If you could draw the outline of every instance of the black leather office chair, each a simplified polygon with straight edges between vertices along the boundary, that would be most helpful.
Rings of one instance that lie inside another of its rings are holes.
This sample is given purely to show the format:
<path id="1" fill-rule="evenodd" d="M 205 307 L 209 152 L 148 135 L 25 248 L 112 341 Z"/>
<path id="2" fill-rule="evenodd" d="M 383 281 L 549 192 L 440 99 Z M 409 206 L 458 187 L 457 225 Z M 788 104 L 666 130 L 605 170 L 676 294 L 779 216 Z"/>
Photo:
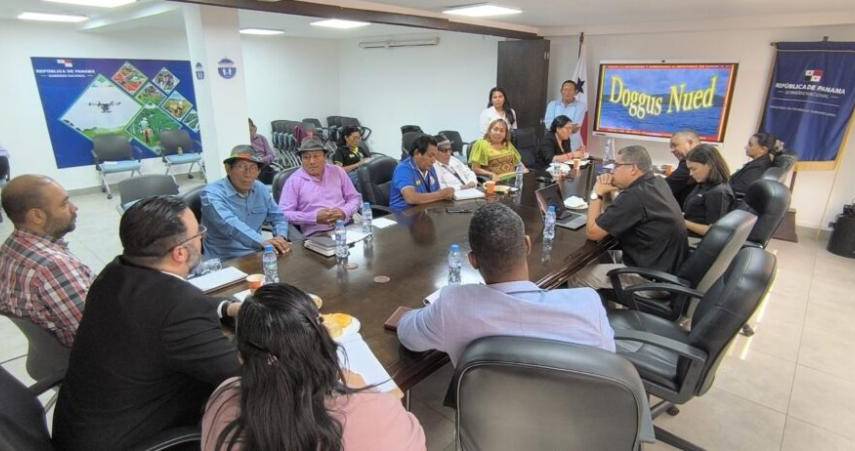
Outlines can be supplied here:
<path id="1" fill-rule="evenodd" d="M 402 161 L 409 158 L 409 151 L 413 143 L 416 139 L 424 134 L 423 132 L 415 131 L 410 131 L 403 134 L 402 133 L 401 156 L 400 160 Z"/>
<path id="2" fill-rule="evenodd" d="M 424 133 L 424 132 L 420 126 L 416 125 L 404 125 L 400 127 L 402 135 L 407 133 L 409 132 L 413 132 Z"/>
<path id="3" fill-rule="evenodd" d="M 204 177 L 205 175 L 205 169 L 201 151 L 194 151 L 197 147 L 187 131 L 182 129 L 163 130 L 159 135 L 161 155 L 162 160 L 166 166 L 166 174 L 171 175 L 172 167 L 179 165 L 189 164 L 187 175 L 188 178 L 193 178 L 192 171 L 194 166 L 198 164 Z"/>
<path id="4" fill-rule="evenodd" d="M 471 343 L 461 357 L 452 382 L 457 401 L 457 436 L 462 450 L 638 450 L 643 436 L 648 441 L 652 440 L 652 424 L 643 385 L 636 371 L 630 363 L 618 355 L 596 348 L 557 341 L 526 337 L 494 336 L 479 339 Z"/>
<path id="5" fill-rule="evenodd" d="M 636 286 L 623 286 L 619 276 L 623 274 L 634 274 L 639 275 L 653 282 L 662 282 L 680 285 L 704 293 L 715 283 L 728 267 L 746 241 L 757 220 L 756 216 L 749 212 L 735 209 L 724 216 L 711 226 L 697 247 L 687 258 L 674 275 L 659 271 L 634 267 L 619 268 L 609 272 L 616 299 L 621 304 L 674 321 L 687 313 L 691 297 L 680 293 L 674 293 L 667 297 L 651 296 L 647 293 L 636 291 Z"/>
<path id="6" fill-rule="evenodd" d="M 791 198 L 790 191 L 782 184 L 773 180 L 760 179 L 750 185 L 743 200 L 746 209 L 756 214 L 758 218 L 748 238 L 748 242 L 764 248 L 775 233 L 786 215 L 789 208 Z"/>
<path id="7" fill-rule="evenodd" d="M 125 210 L 138 200 L 149 197 L 160 195 L 174 195 L 178 194 L 178 186 L 171 175 L 152 174 L 126 179 L 119 183 L 119 189 L 121 201 L 121 209 Z"/>
<path id="8" fill-rule="evenodd" d="M 280 199 L 283 188 L 285 183 L 290 176 L 300 168 L 299 166 L 286 169 L 278 173 L 274 178 L 272 186 L 272 193 L 273 197 L 278 205 Z"/>
<path id="9" fill-rule="evenodd" d="M 370 203 L 374 209 L 380 210 L 383 212 L 388 212 L 391 184 L 393 174 L 398 162 L 393 158 L 384 155 L 378 156 L 358 168 L 357 176 L 361 187 L 361 192 L 364 200 Z"/>
<path id="10" fill-rule="evenodd" d="M 112 199 L 112 193 L 109 185 L 106 179 L 106 175 L 116 173 L 125 172 L 129 172 L 132 178 L 134 173 L 141 174 L 141 160 L 135 157 L 132 147 L 127 136 L 122 134 L 110 134 L 93 137 L 93 144 L 92 153 L 95 163 L 95 167 L 98 172 L 101 183 L 101 188 L 102 192 L 106 193 L 108 199 Z"/>
<path id="11" fill-rule="evenodd" d="M 535 168 L 541 166 L 537 156 L 538 144 L 537 127 L 526 127 L 528 128 L 517 129 L 512 131 L 512 142 L 519 152 L 521 156 L 523 164 L 528 168 Z"/>
<path id="12" fill-rule="evenodd" d="M 797 161 L 797 157 L 795 154 L 787 152 L 788 153 L 781 153 L 774 157 L 772 165 L 773 167 L 777 167 L 782 169 L 785 173 L 793 169 Z"/>
<path id="13" fill-rule="evenodd" d="M 54 449 L 47 427 L 44 409 L 36 397 L 61 383 L 60 377 L 27 387 L 2 368 L 0 368 L 0 449 L 7 450 L 50 451 Z M 201 437 L 199 428 L 183 427 L 168 430 L 139 444 L 132 449 L 136 451 L 159 451 L 181 444 L 199 444 Z"/>
<path id="14" fill-rule="evenodd" d="M 181 194 L 180 196 L 185 202 L 191 210 L 199 223 L 201 223 L 201 194 L 207 186 L 203 185 L 194 188 L 186 192 Z"/>
<path id="15" fill-rule="evenodd" d="M 783 184 L 786 180 L 787 172 L 782 168 L 773 166 L 764 171 L 761 179 L 767 180 L 771 180 L 776 181 Z"/>
<path id="16" fill-rule="evenodd" d="M 468 158 L 468 148 L 470 144 L 463 141 L 462 137 L 459 132 L 451 130 L 445 130 L 437 133 L 444 136 L 451 141 L 452 145 L 452 150 L 455 154 L 459 155 L 464 158 Z"/>
<path id="17" fill-rule="evenodd" d="M 53 385 L 50 381 L 63 378 L 67 370 L 70 353 L 70 348 L 65 346 L 53 335 L 27 318 L 20 318 L 3 314 L 13 322 L 26 338 L 28 342 L 28 347 L 26 359 L 26 368 L 28 375 L 40 385 L 45 384 Z M 49 408 L 56 400 L 53 396 L 47 403 Z"/>
<path id="18" fill-rule="evenodd" d="M 634 364 L 643 380 L 647 393 L 664 400 L 652 408 L 654 418 L 665 411 L 676 415 L 679 411 L 675 406 L 707 392 L 712 385 L 718 367 L 731 341 L 754 313 L 773 281 L 776 267 L 776 257 L 760 248 L 747 247 L 741 250 L 727 270 L 706 294 L 676 284 L 662 283 L 646 284 L 648 288 L 689 295 L 701 299 L 691 319 L 691 327 L 688 332 L 675 322 L 634 310 L 617 310 L 608 313 L 614 331 L 619 354 Z M 657 439 L 684 450 L 699 448 L 687 441 L 657 427 L 656 432 Z"/>

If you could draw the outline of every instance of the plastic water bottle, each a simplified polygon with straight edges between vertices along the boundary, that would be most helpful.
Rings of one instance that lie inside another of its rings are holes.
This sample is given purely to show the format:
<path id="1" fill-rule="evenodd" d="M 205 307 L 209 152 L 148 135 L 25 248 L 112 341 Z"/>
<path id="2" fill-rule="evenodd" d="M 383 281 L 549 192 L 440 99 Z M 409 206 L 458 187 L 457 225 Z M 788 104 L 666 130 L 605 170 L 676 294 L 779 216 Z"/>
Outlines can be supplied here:
<path id="1" fill-rule="evenodd" d="M 550 205 L 548 209 L 545 217 L 543 235 L 544 241 L 551 241 L 554 239 L 555 235 L 556 210 L 554 205 Z"/>
<path id="2" fill-rule="evenodd" d="M 335 231 L 336 253 L 337 261 L 342 261 L 346 259 L 348 255 L 347 239 L 346 234 L 346 230 L 345 225 L 343 220 L 336 220 Z"/>
<path id="3" fill-rule="evenodd" d="M 373 215 L 370 203 L 368 202 L 363 202 L 361 213 L 362 217 L 362 232 L 368 234 L 368 240 L 373 234 L 373 230 L 372 223 Z"/>
<path id="4" fill-rule="evenodd" d="M 457 244 L 452 244 L 449 251 L 448 258 L 449 273 L 448 274 L 448 285 L 459 285 L 461 282 L 461 278 L 462 256 L 460 246 Z"/>
<path id="5" fill-rule="evenodd" d="M 277 255 L 272 245 L 269 244 L 264 246 L 264 251 L 262 257 L 262 265 L 265 278 L 265 283 L 269 284 L 272 283 L 278 283 L 279 281 Z"/>
<path id="6" fill-rule="evenodd" d="M 604 151 L 604 155 L 603 159 L 604 163 L 606 163 L 614 161 L 615 155 L 615 142 L 614 138 L 610 137 L 607 139 Z"/>
<path id="7" fill-rule="evenodd" d="M 523 185 L 524 167 L 522 163 L 519 163 L 516 168 L 514 187 L 517 191 L 521 190 Z"/>

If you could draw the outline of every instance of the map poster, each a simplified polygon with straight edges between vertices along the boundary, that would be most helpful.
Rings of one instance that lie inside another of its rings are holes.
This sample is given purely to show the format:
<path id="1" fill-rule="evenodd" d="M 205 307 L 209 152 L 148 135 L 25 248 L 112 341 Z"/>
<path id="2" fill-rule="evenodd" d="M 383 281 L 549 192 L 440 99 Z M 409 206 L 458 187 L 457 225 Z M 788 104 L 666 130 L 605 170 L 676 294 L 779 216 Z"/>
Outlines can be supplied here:
<path id="1" fill-rule="evenodd" d="M 91 150 L 93 137 L 108 134 L 123 134 L 130 140 L 136 158 L 151 158 L 160 156 L 159 136 L 162 131 L 172 129 L 185 129 L 199 146 L 200 138 L 192 73 L 189 61 L 157 60 L 35 57 L 31 59 L 57 167 L 62 168 L 92 165 L 94 161 Z"/>

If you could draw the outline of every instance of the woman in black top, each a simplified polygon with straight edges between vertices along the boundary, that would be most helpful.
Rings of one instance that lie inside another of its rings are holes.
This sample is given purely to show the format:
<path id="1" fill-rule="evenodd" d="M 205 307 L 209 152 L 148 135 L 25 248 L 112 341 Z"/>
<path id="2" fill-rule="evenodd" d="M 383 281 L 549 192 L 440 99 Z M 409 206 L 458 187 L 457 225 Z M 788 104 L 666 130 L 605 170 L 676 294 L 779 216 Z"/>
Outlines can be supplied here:
<path id="1" fill-rule="evenodd" d="M 732 189 L 738 198 L 742 198 L 750 185 L 755 181 L 761 178 L 766 169 L 772 165 L 772 161 L 775 156 L 783 150 L 783 143 L 777 139 L 774 135 L 763 132 L 753 134 L 745 148 L 746 155 L 752 159 L 739 170 L 731 176 L 730 185 Z"/>
<path id="2" fill-rule="evenodd" d="M 688 231 L 697 236 L 704 236 L 711 225 L 731 210 L 734 204 L 735 196 L 728 182 L 730 171 L 726 162 L 720 154 L 717 148 L 708 144 L 701 144 L 694 147 L 685 158 L 691 176 L 697 184 L 684 201 L 683 207 L 685 224 Z"/>
<path id="3" fill-rule="evenodd" d="M 574 152 L 571 147 L 570 138 L 573 132 L 573 125 L 571 120 L 565 115 L 559 115 L 553 121 L 538 150 L 538 154 L 542 165 L 546 168 L 550 163 L 571 162 L 575 158 L 584 158 L 586 152 L 584 146 Z"/>
<path id="4" fill-rule="evenodd" d="M 356 170 L 360 165 L 364 164 L 370 155 L 363 145 L 361 147 L 361 131 L 359 127 L 351 126 L 345 126 L 342 135 L 344 141 L 337 149 L 333 156 L 333 161 L 337 166 L 342 166 L 345 171 L 350 173 Z"/>

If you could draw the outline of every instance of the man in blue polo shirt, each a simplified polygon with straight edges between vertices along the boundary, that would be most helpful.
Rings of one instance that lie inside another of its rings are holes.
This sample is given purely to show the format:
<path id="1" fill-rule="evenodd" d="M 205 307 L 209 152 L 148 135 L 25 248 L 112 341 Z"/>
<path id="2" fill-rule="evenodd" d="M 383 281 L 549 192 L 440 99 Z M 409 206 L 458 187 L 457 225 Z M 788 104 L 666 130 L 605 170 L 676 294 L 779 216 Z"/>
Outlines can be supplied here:
<path id="1" fill-rule="evenodd" d="M 573 125 L 570 139 L 571 143 L 571 147 L 573 151 L 579 150 L 583 145 L 582 137 L 580 133 L 581 125 L 588 107 L 584 102 L 577 100 L 578 91 L 576 82 L 571 80 L 567 80 L 562 83 L 561 90 L 561 98 L 551 101 L 547 106 L 544 117 L 544 126 L 549 129 L 554 119 L 558 116 L 563 115 L 568 117 Z"/>
<path id="2" fill-rule="evenodd" d="M 204 254 L 206 258 L 216 258 L 225 259 L 242 256 L 261 251 L 268 244 L 272 245 L 279 255 L 290 251 L 287 239 L 288 223 L 272 197 L 269 188 L 257 180 L 264 161 L 259 153 L 250 145 L 240 145 L 233 148 L 229 158 L 224 161 L 227 177 L 208 185 L 201 194 L 202 212 L 202 223 L 208 229 L 204 239 Z M 270 223 L 273 229 L 273 239 L 265 239 L 261 233 L 261 228 L 264 223 Z"/>
<path id="3" fill-rule="evenodd" d="M 394 172 L 390 196 L 390 208 L 397 213 L 413 206 L 442 200 L 453 199 L 454 189 L 449 187 L 440 189 L 438 177 L 433 166 L 436 160 L 437 146 L 437 141 L 429 135 L 422 135 L 415 139 L 409 150 L 410 157 L 400 162 Z"/>

